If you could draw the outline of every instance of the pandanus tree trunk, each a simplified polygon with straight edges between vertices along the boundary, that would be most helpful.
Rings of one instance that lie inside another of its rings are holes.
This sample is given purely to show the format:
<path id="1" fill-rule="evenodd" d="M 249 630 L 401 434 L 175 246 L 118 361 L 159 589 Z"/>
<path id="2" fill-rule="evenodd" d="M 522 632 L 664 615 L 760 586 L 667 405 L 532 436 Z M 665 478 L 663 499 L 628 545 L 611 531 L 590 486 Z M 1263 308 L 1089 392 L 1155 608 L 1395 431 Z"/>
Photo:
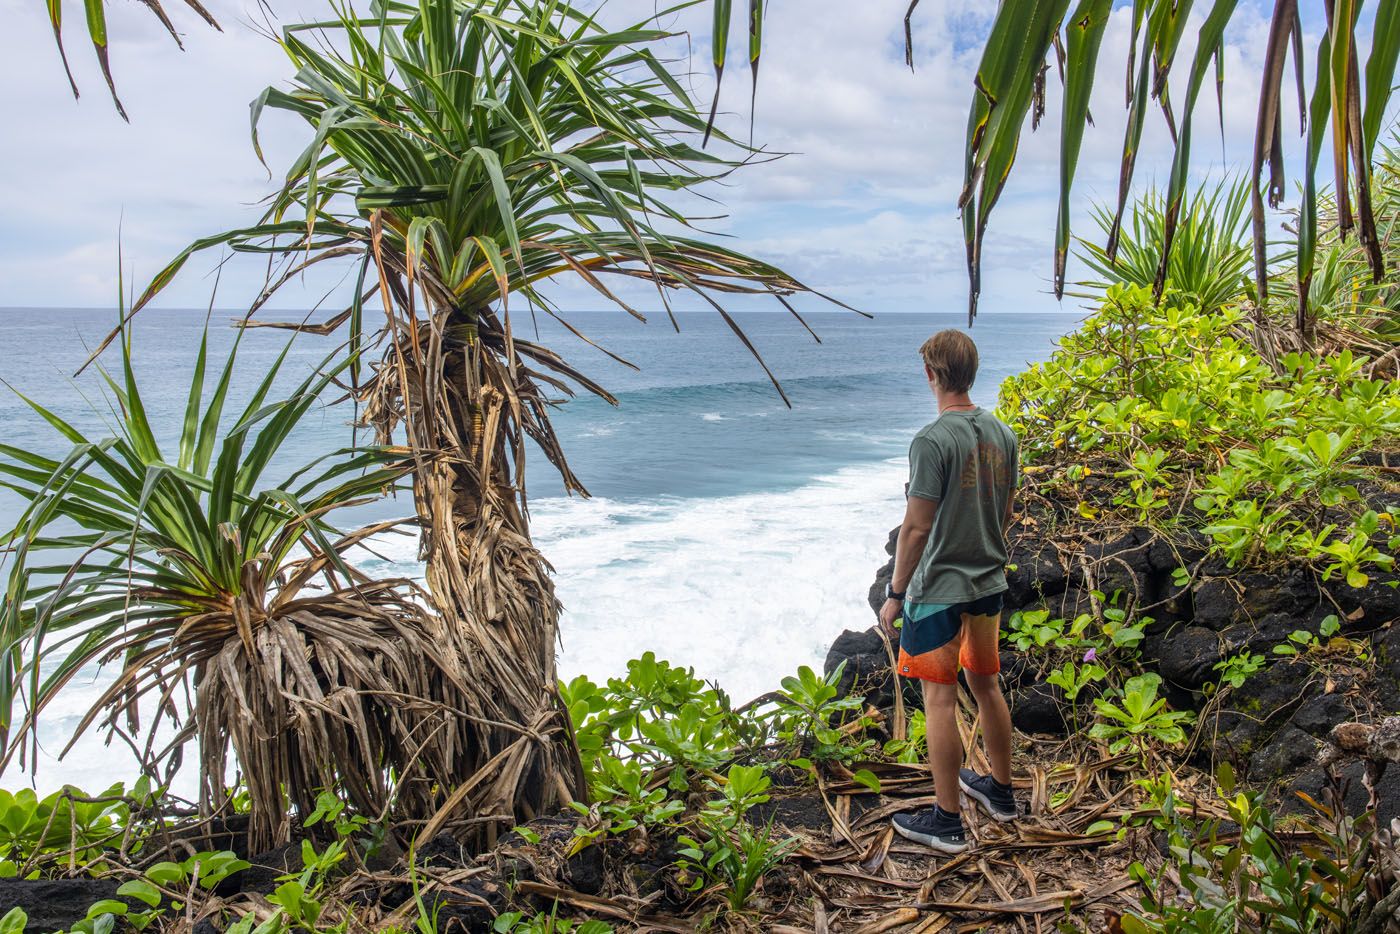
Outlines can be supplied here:
<path id="1" fill-rule="evenodd" d="M 512 364 L 511 342 L 497 316 L 485 309 L 462 309 L 448 305 L 423 322 L 411 312 L 390 312 L 392 341 L 380 373 L 369 385 L 367 416 L 383 439 L 402 426 L 418 459 L 413 485 L 428 590 L 467 668 L 474 708 L 466 711 L 472 744 L 461 751 L 470 780 L 455 790 L 425 829 L 429 835 L 450 825 L 476 846 L 490 846 L 502 830 L 587 797 L 587 789 L 567 715 L 557 695 L 555 656 L 560 608 L 545 559 L 532 544 L 523 493 L 524 440 L 519 407 L 545 404 L 521 363 Z"/>

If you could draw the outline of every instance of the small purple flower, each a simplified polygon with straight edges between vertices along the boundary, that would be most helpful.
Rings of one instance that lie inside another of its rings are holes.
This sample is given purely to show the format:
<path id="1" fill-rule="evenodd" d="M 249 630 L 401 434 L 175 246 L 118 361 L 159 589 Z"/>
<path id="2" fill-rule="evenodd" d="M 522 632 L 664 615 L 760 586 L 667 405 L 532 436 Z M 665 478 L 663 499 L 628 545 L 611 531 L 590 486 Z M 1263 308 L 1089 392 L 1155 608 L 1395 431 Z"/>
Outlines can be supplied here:
<path id="1" fill-rule="evenodd" d="M 1083 661 L 1087 663 L 1095 660 L 1097 656 L 1096 649 L 1091 647 L 1083 656 Z"/>

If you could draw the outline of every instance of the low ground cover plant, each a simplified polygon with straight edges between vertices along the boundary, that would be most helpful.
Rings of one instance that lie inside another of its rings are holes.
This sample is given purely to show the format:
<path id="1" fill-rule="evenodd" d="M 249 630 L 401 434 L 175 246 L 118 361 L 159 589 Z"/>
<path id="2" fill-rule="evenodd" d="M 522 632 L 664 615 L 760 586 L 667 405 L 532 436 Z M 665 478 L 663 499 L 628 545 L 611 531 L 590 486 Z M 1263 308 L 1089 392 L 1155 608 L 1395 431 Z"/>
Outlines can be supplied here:
<path id="1" fill-rule="evenodd" d="M 716 795 L 698 813 L 693 826 L 699 831 L 696 836 L 681 836 L 678 863 L 692 890 L 713 886 L 723 892 L 729 908 L 734 911 L 742 911 L 761 879 L 798 846 L 796 838 L 781 839 L 774 834 L 771 819 L 763 826 L 755 826 L 745 819 L 750 809 L 769 800 L 768 790 L 772 782 L 761 766 L 733 765 L 722 781 L 711 781 L 711 792 Z"/>
<path id="2" fill-rule="evenodd" d="M 798 843 L 747 817 L 751 809 L 768 801 L 773 771 L 780 768 L 810 777 L 827 768 L 876 790 L 880 783 L 869 770 L 846 768 L 881 753 L 861 696 L 842 696 L 839 689 L 844 667 L 822 675 L 805 666 L 782 680 L 779 690 L 737 709 L 723 692 L 696 677 L 693 671 L 646 654 L 628 664 L 626 674 L 599 685 L 583 675 L 559 686 L 560 696 L 569 712 L 590 780 L 592 805 L 574 804 L 582 819 L 574 831 L 573 853 L 621 835 L 636 849 L 660 837 L 676 841 L 678 878 L 700 898 L 717 895 L 729 911 L 743 911 L 766 874 L 783 861 Z M 918 754 L 921 738 L 904 740 L 904 759 Z"/>

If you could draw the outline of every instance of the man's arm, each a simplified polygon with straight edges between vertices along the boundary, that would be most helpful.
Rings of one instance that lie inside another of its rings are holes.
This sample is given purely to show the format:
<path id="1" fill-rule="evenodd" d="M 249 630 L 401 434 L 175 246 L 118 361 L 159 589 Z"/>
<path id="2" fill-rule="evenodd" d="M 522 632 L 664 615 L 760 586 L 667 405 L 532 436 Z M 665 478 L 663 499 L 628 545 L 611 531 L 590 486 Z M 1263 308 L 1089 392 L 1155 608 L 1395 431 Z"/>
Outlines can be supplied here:
<path id="1" fill-rule="evenodd" d="M 891 588 L 895 592 L 902 593 L 906 590 L 917 564 L 925 549 L 938 509 L 938 502 L 914 496 L 908 496 L 905 516 L 898 534 Z M 887 634 L 894 637 L 893 620 L 902 614 L 902 602 L 890 597 L 881 608 L 880 621 Z"/>

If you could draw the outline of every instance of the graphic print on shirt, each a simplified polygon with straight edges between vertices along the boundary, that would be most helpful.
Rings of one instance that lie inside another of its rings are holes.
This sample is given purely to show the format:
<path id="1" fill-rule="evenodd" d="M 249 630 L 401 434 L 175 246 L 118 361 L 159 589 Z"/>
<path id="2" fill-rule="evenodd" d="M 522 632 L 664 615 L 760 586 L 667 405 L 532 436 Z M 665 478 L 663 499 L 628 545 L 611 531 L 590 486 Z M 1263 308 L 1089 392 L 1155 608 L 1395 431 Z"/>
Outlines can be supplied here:
<path id="1" fill-rule="evenodd" d="M 1012 479 L 1010 462 L 1002 448 L 994 443 L 984 441 L 977 444 L 964 463 L 960 476 L 960 485 L 962 489 L 972 489 L 980 487 L 981 499 L 986 500 L 993 496 L 998 487 L 1004 488 L 1010 485 Z"/>

